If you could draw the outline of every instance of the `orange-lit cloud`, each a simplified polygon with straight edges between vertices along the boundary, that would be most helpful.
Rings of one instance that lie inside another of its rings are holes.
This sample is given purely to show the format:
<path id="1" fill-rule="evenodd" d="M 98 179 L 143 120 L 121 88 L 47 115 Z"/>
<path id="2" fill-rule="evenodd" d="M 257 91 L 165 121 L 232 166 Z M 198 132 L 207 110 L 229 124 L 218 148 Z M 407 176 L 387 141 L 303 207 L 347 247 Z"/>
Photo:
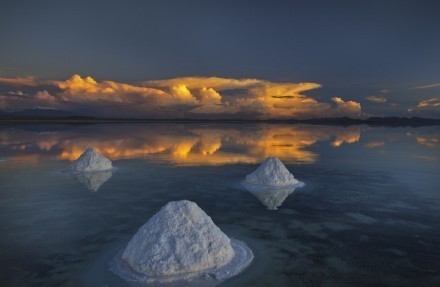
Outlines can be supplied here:
<path id="1" fill-rule="evenodd" d="M 4 78 L 0 77 L 0 84 L 6 85 L 14 87 L 36 87 L 40 85 L 40 83 L 33 77 L 26 77 L 8 78 Z"/>
<path id="2" fill-rule="evenodd" d="M 430 110 L 439 111 L 440 109 L 440 97 L 434 97 L 436 98 L 431 98 L 427 100 L 423 100 L 419 102 L 417 106 L 409 108 L 408 111 L 410 112 L 424 110 Z"/>
<path id="3" fill-rule="evenodd" d="M 335 97 L 329 101 L 321 102 L 303 93 L 322 86 L 316 83 L 278 83 L 255 79 L 234 79 L 214 77 L 186 77 L 164 80 L 143 82 L 138 84 L 130 84 L 111 81 L 98 81 L 90 77 L 82 77 L 77 74 L 64 81 L 38 81 L 33 78 L 0 79 L 0 85 L 43 88 L 34 92 L 34 96 L 24 96 L 20 99 L 2 94 L 3 107 L 7 106 L 19 109 L 25 98 L 34 105 L 43 106 L 47 103 L 60 108 L 84 110 L 101 116 L 140 117 L 232 117 L 236 118 L 247 117 L 263 119 L 271 119 L 348 116 L 355 117 L 362 116 L 360 103 Z"/>

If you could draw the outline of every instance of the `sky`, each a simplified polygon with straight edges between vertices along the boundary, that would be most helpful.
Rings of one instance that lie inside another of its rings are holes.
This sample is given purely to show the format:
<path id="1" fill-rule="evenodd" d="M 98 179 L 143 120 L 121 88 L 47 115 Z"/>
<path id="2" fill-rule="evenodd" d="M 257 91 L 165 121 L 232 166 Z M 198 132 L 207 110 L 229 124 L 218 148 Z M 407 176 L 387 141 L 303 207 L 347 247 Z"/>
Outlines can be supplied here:
<path id="1" fill-rule="evenodd" d="M 416 116 L 440 118 L 440 1 L 258 1 L 207 1 L 170 1 L 139 1 L 129 0 L 85 1 L 11 0 L 0 2 L 0 110 L 7 112 L 34 108 L 68 110 L 80 115 L 159 118 L 245 118 L 256 119 L 283 118 L 397 116 Z"/>

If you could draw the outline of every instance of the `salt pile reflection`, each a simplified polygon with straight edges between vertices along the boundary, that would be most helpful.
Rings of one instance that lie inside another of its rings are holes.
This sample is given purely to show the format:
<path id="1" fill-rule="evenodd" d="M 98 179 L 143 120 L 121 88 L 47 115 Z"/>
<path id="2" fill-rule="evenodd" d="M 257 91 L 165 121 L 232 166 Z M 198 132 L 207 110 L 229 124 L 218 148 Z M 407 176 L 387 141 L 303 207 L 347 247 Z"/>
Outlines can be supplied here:
<path id="1" fill-rule="evenodd" d="M 279 206 L 281 206 L 288 196 L 294 192 L 296 188 L 302 187 L 305 185 L 301 182 L 295 186 L 280 187 L 276 188 L 263 186 L 253 185 L 248 184 L 244 186 L 249 192 L 258 198 L 263 205 L 267 207 L 268 210 L 277 210 Z"/>
<path id="2" fill-rule="evenodd" d="M 90 192 L 94 192 L 98 191 L 101 186 L 102 185 L 111 178 L 112 174 L 112 172 L 108 171 L 102 171 L 104 172 L 84 173 L 76 174 L 72 174 L 73 178 L 78 182 L 84 185 Z"/>

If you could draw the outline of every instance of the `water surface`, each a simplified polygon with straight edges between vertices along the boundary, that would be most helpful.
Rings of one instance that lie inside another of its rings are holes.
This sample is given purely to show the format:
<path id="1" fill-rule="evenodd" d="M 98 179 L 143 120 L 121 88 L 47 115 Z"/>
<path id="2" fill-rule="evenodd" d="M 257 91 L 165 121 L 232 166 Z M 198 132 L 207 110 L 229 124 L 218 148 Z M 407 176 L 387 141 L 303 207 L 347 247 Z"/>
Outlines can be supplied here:
<path id="1" fill-rule="evenodd" d="M 440 286 L 440 228 L 439 155 L 440 135 L 438 127 L 405 128 L 390 128 L 359 126 L 350 127 L 267 124 L 99 124 L 95 125 L 4 125 L 0 127 L 0 279 L 1 286 L 128 286 L 106 271 L 105 263 L 109 256 L 133 235 L 141 225 L 168 201 L 186 199 L 196 202 L 225 233 L 248 243 L 255 253 L 255 260 L 245 272 L 225 282 L 220 286 Z M 307 185 L 272 198 L 262 193 L 251 193 L 239 187 L 238 183 L 268 156 L 278 156 L 300 181 Z M 113 161 L 116 170 L 94 176 L 72 176 L 61 172 L 89 146 L 94 147 Z"/>

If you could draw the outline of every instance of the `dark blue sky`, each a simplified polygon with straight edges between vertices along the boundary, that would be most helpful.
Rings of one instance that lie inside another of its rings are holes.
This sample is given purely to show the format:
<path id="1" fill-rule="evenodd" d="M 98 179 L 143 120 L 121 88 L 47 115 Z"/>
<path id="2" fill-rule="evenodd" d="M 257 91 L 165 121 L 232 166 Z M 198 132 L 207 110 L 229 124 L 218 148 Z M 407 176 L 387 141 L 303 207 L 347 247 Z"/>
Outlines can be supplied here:
<path id="1" fill-rule="evenodd" d="M 34 76 L 39 78 L 64 80 L 74 74 L 91 76 L 95 79 L 131 82 L 189 76 L 213 76 L 229 78 L 255 78 L 279 82 L 312 82 L 321 84 L 323 88 L 306 93 L 316 98 L 340 97 L 360 102 L 364 112 L 372 114 L 408 114 L 407 109 L 420 103 L 440 96 L 440 69 L 440 3 L 436 1 L 116 1 L 27 1 L 16 0 L 0 2 L 0 77 Z M 430 116 L 438 116 L 440 108 L 430 107 L 421 112 Z M 386 105 L 365 98 L 373 96 L 386 99 Z M 414 89 L 425 85 L 435 85 L 431 87 Z"/>

